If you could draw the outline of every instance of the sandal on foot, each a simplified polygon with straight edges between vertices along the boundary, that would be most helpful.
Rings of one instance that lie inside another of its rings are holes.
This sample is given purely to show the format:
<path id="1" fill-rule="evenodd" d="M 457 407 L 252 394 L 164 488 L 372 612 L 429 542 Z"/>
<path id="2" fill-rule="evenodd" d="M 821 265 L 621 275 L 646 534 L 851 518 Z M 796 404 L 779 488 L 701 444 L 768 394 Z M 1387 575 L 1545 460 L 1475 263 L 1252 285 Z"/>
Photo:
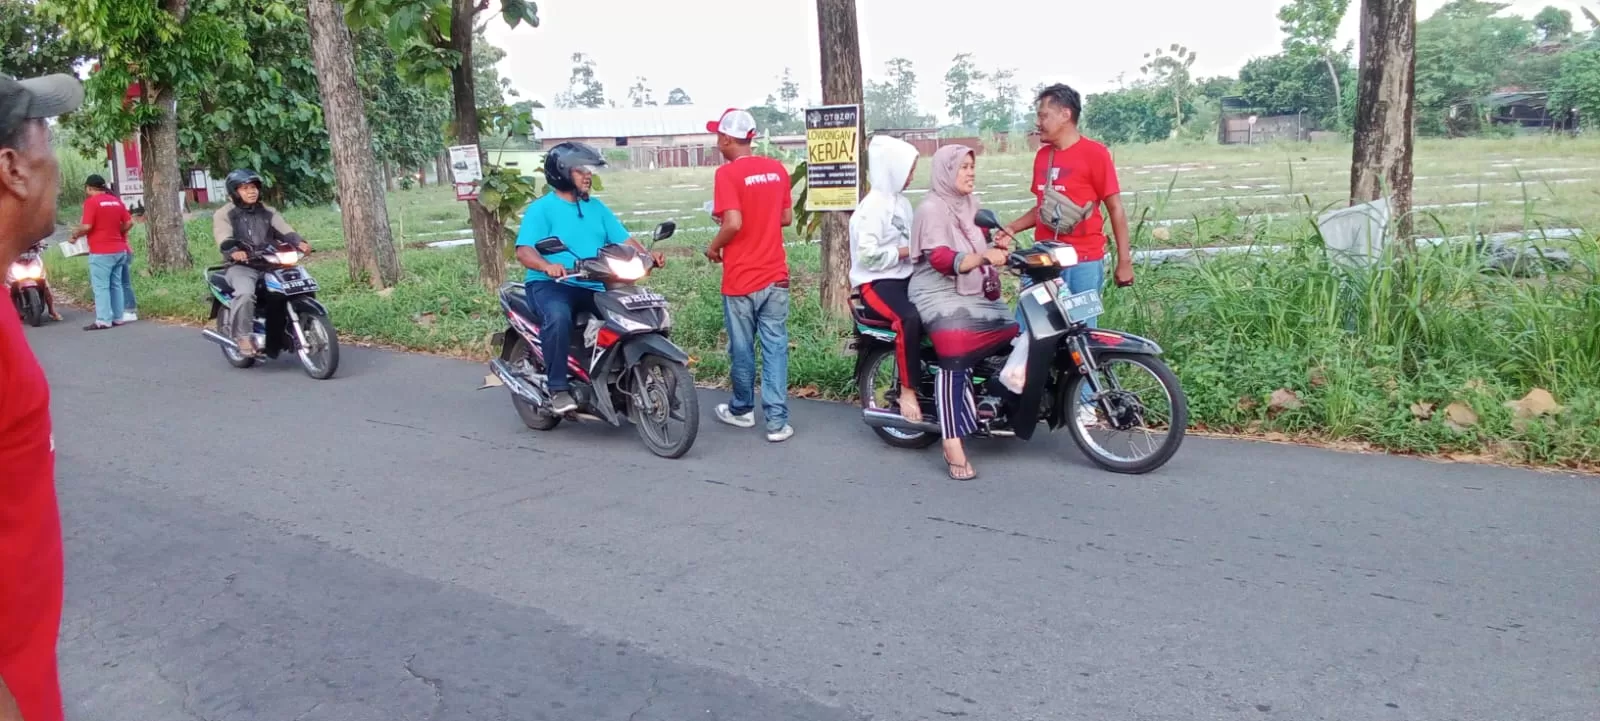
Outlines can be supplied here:
<path id="1" fill-rule="evenodd" d="M 912 405 L 908 406 L 901 400 L 897 402 L 899 413 L 909 421 L 913 423 L 920 423 L 924 420 L 919 401 Z"/>
<path id="2" fill-rule="evenodd" d="M 949 461 L 948 456 L 945 456 L 948 474 L 952 480 L 961 481 L 969 481 L 973 480 L 977 477 L 977 473 L 970 463 L 970 459 L 966 462 L 962 464 L 956 464 Z"/>

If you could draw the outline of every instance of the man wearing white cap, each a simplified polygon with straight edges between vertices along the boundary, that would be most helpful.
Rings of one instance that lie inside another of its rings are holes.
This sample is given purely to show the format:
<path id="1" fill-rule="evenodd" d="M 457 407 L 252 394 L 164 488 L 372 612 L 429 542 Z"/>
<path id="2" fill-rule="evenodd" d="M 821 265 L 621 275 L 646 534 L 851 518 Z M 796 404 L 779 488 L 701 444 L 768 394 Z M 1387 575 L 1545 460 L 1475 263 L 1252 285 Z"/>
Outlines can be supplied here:
<path id="1" fill-rule="evenodd" d="M 49 411 L 49 389 L 46 378 L 28 344 L 8 293 L 0 293 L 0 440 L 0 719 L 22 718 L 28 721 L 61 721 L 63 714 L 56 653 L 63 597 L 62 533 L 54 483 L 54 442 Z M 64 74 L 20 81 L 0 74 L 0 268 L 8 267 L 16 255 L 48 236 L 54 229 L 61 174 L 50 141 L 46 119 L 76 111 L 85 96 L 78 79 Z"/>
<path id="2" fill-rule="evenodd" d="M 755 344 L 758 337 L 762 348 L 761 394 L 767 440 L 781 443 L 795 434 L 788 421 L 787 388 L 789 277 L 782 229 L 793 222 L 789 173 L 780 161 L 754 154 L 751 145 L 756 133 L 755 119 L 746 111 L 731 107 L 717 120 L 707 123 L 707 131 L 718 134 L 718 148 L 727 162 L 716 170 L 712 214 L 721 227 L 705 252 L 710 261 L 724 265 L 722 285 L 726 329 L 728 333 L 733 399 L 715 408 L 717 419 L 739 428 L 754 427 Z"/>

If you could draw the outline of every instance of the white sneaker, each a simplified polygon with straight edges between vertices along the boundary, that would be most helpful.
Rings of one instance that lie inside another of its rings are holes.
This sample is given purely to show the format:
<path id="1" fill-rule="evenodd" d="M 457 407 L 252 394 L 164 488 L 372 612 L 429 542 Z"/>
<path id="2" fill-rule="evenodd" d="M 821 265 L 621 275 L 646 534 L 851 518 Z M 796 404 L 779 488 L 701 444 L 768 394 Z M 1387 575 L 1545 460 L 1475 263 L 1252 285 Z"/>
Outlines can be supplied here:
<path id="1" fill-rule="evenodd" d="M 795 431 L 791 425 L 785 424 L 782 428 L 775 431 L 768 431 L 766 437 L 769 442 L 777 443 L 785 441 L 793 437 Z"/>
<path id="2" fill-rule="evenodd" d="M 736 415 L 732 413 L 728 403 L 716 405 L 715 414 L 718 420 L 724 423 L 735 427 L 744 428 L 752 428 L 755 426 L 754 409 L 742 415 Z"/>
<path id="3" fill-rule="evenodd" d="M 132 311 L 126 311 L 121 320 L 124 322 L 132 322 L 138 320 L 138 316 L 136 312 Z"/>

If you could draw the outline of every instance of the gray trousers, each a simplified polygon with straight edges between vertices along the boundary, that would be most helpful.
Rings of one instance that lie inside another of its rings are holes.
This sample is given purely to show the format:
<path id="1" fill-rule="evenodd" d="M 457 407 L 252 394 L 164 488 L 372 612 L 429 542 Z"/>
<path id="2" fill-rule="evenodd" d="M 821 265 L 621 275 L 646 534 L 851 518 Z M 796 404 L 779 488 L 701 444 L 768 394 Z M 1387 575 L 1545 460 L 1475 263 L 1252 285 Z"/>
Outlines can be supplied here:
<path id="1" fill-rule="evenodd" d="M 225 278 L 233 290 L 233 296 L 229 303 L 231 331 L 234 341 L 248 336 L 252 333 L 257 285 L 262 274 L 262 271 L 243 265 L 230 265 L 225 272 Z"/>

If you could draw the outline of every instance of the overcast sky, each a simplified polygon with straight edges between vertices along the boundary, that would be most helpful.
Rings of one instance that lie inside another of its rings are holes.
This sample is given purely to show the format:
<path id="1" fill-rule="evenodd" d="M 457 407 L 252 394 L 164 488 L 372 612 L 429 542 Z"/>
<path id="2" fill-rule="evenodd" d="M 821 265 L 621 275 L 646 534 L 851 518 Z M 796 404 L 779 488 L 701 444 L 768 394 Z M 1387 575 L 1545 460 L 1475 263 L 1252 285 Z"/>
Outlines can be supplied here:
<path id="1" fill-rule="evenodd" d="M 1144 52 L 1179 42 L 1197 53 L 1196 75 L 1234 74 L 1248 58 L 1277 52 L 1282 39 L 1275 13 L 1285 0 L 1118 0 L 1096 3 L 1056 0 L 986 0 L 983 12 L 966 18 L 956 11 L 934 12 L 930 0 L 857 0 L 863 65 L 868 79 L 881 78 L 886 60 L 905 56 L 916 65 L 922 108 L 945 117 L 942 78 L 956 53 L 971 52 L 982 68 L 1015 68 L 1017 84 L 1025 93 L 1039 82 L 1067 82 L 1085 93 L 1114 88 L 1119 73 L 1135 80 Z M 540 3 L 541 27 L 510 30 L 496 17 L 487 36 L 508 53 L 498 68 L 524 96 L 547 102 L 566 89 L 575 51 L 590 55 L 608 97 L 622 104 L 636 76 L 643 75 L 660 103 L 672 87 L 683 87 L 698 105 L 716 109 L 759 104 L 776 89 L 786 66 L 802 87 L 802 100 L 821 100 L 814 0 L 680 0 L 668 3 L 638 0 Z M 1589 26 L 1573 0 L 1509 0 L 1512 10 L 1529 17 L 1548 4 L 1572 11 L 1579 31 Z M 1360 0 L 1354 0 L 1341 32 L 1347 40 L 1356 38 Z M 1435 11 L 1446 0 L 1418 0 L 1419 20 Z M 974 3 L 947 6 L 970 12 Z"/>

